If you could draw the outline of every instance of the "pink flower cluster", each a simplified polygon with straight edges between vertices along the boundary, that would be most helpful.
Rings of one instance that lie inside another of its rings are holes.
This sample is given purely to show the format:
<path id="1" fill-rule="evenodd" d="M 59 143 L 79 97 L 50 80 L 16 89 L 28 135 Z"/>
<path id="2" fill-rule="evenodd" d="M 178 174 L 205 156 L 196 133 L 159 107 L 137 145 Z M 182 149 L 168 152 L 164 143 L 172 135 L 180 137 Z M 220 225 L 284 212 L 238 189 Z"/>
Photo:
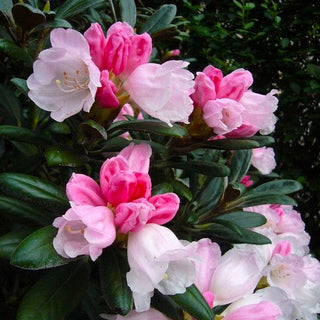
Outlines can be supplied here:
<path id="1" fill-rule="evenodd" d="M 290 206 L 278 205 L 263 205 L 244 209 L 263 214 L 268 222 L 264 225 L 253 230 L 260 233 L 271 239 L 272 243 L 267 245 L 252 245 L 246 244 L 236 245 L 222 256 L 218 245 L 207 238 L 199 241 L 197 254 L 199 258 L 196 262 L 196 278 L 195 283 L 211 306 L 230 304 L 222 314 L 225 319 L 276 319 L 281 320 L 300 319 L 316 319 L 316 315 L 320 310 L 320 262 L 310 255 L 308 246 L 309 236 L 304 229 L 304 224 L 299 213 Z"/>
<path id="2" fill-rule="evenodd" d="M 33 66 L 34 73 L 28 78 L 27 83 L 30 99 L 43 109 L 51 112 L 51 117 L 59 122 L 81 111 L 89 112 L 94 102 L 97 101 L 102 108 L 113 108 L 122 107 L 125 103 L 130 102 L 143 111 L 152 116 L 168 123 L 181 122 L 188 123 L 188 117 L 193 110 L 193 103 L 190 96 L 193 91 L 194 82 L 192 73 L 184 69 L 189 63 L 181 61 L 169 61 L 163 64 L 148 63 L 152 50 L 152 41 L 150 35 L 146 33 L 140 35 L 134 34 L 133 28 L 125 22 L 117 22 L 110 27 L 105 36 L 99 24 L 93 23 L 84 35 L 72 29 L 56 29 L 52 31 L 50 37 L 52 48 L 42 51 Z"/>
<path id="3" fill-rule="evenodd" d="M 120 152 L 117 156 L 106 160 L 100 169 L 100 186 L 90 177 L 80 174 L 73 174 L 66 187 L 66 191 L 71 207 L 63 216 L 55 219 L 54 226 L 59 228 L 58 233 L 53 242 L 56 251 L 63 256 L 73 258 L 79 255 L 90 255 L 92 260 L 96 260 L 104 248 L 111 245 L 116 237 L 116 227 L 122 233 L 135 232 L 140 230 L 148 223 L 165 224 L 173 218 L 178 210 L 180 201 L 177 195 L 173 193 L 168 193 L 151 196 L 151 180 L 148 173 L 151 150 L 150 146 L 146 144 L 135 145 L 131 144 Z"/>
<path id="4" fill-rule="evenodd" d="M 262 134 L 270 134 L 274 129 L 276 118 L 273 113 L 277 108 L 278 99 L 274 97 L 276 90 L 272 90 L 269 94 L 265 95 L 258 94 L 251 91 L 249 89 L 253 82 L 252 74 L 249 71 L 241 69 L 236 70 L 224 77 L 221 70 L 209 65 L 202 72 L 198 72 L 195 81 L 195 91 L 192 96 L 195 105 L 202 109 L 203 113 L 203 118 L 207 125 L 212 128 L 214 133 L 218 135 L 222 134 L 228 137 L 248 137 L 252 136 L 259 131 Z"/>

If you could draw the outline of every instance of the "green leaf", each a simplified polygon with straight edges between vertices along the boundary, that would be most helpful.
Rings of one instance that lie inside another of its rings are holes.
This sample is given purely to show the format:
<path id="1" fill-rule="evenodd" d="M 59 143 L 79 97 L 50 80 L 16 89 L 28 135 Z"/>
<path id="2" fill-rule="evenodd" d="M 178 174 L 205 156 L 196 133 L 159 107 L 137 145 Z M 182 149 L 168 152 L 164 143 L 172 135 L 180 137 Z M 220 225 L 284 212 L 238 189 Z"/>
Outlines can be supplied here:
<path id="1" fill-rule="evenodd" d="M 36 231 L 23 240 L 16 249 L 13 254 L 11 258 L 11 264 L 17 267 L 34 270 L 50 268 L 55 267 L 69 263 L 72 260 L 64 258 L 57 253 L 52 244 L 53 240 L 57 233 L 57 229 L 51 225 L 42 228 Z"/>
<path id="2" fill-rule="evenodd" d="M 239 183 L 243 177 L 247 172 L 251 164 L 252 150 L 237 150 L 233 152 L 230 167 L 229 182 L 230 184 Z"/>
<path id="3" fill-rule="evenodd" d="M 1 0 L 0 3 L 0 10 L 5 16 L 9 17 L 10 20 L 13 21 L 12 12 L 13 3 L 12 0 Z"/>
<path id="4" fill-rule="evenodd" d="M 63 320 L 78 304 L 88 284 L 90 272 L 89 264 L 81 262 L 72 264 L 52 270 L 42 278 L 27 292 L 18 308 L 16 320 Z"/>
<path id="5" fill-rule="evenodd" d="M 0 258 L 8 259 L 10 260 L 12 254 L 21 241 L 31 232 L 27 229 L 23 229 L 25 230 L 14 231 L 4 235 L 0 237 Z"/>
<path id="6" fill-rule="evenodd" d="M 215 223 L 206 224 L 195 226 L 197 230 L 196 233 L 199 237 L 199 238 L 204 237 L 208 237 L 213 240 L 220 241 L 224 241 L 228 242 L 232 244 L 237 243 L 244 243 L 262 245 L 271 243 L 270 239 L 261 234 L 244 228 L 238 227 L 237 232 L 228 227 L 230 226 Z"/>
<path id="7" fill-rule="evenodd" d="M 133 0 L 120 0 L 120 4 L 121 18 L 122 21 L 126 22 L 133 27 L 135 26 L 136 20 L 136 8 L 135 1 Z"/>
<path id="8" fill-rule="evenodd" d="M 176 14 L 176 6 L 172 4 L 168 4 L 161 6 L 160 9 L 155 12 L 145 23 L 141 28 L 140 31 L 141 33 L 146 32 L 150 34 L 154 34 L 153 33 L 166 27 L 171 23 L 174 18 Z"/>
<path id="9" fill-rule="evenodd" d="M 51 122 L 48 128 L 52 133 L 60 135 L 68 135 L 72 132 L 71 131 L 69 127 L 66 123 L 62 122 Z"/>
<path id="10" fill-rule="evenodd" d="M 77 16 L 90 8 L 94 8 L 105 5 L 105 0 L 66 0 L 61 6 L 57 8 L 56 13 L 57 18 L 70 18 L 76 16 Z"/>
<path id="11" fill-rule="evenodd" d="M 26 80 L 25 79 L 17 78 L 13 78 L 9 81 L 11 81 L 11 83 L 13 83 L 20 92 L 21 93 L 27 94 L 26 93 L 28 92 L 28 88 L 26 82 Z"/>
<path id="12" fill-rule="evenodd" d="M 16 141 L 29 143 L 37 145 L 41 142 L 46 142 L 50 141 L 49 139 L 42 135 L 40 135 L 29 129 L 20 127 L 18 126 L 4 125 L 0 125 L 0 136 L 8 139 Z"/>
<path id="13" fill-rule="evenodd" d="M 0 186 L 3 192 L 7 194 L 15 196 L 21 199 L 27 199 L 33 202 L 42 204 L 48 202 L 56 205 L 62 207 L 68 206 L 68 202 L 66 198 L 64 190 L 46 180 L 41 179 L 33 176 L 17 173 L 0 173 Z"/>
<path id="14" fill-rule="evenodd" d="M 4 214 L 5 215 L 15 221 L 23 221 L 21 222 L 29 221 L 38 225 L 42 226 L 47 225 L 52 222 L 52 216 L 47 213 L 49 212 L 44 211 L 21 200 L 0 195 L 0 215 Z"/>
<path id="15" fill-rule="evenodd" d="M 282 195 L 291 193 L 296 192 L 302 189 L 302 186 L 298 181 L 286 179 L 283 179 L 279 180 L 274 180 L 263 184 L 258 186 L 246 194 L 249 195 L 253 194 L 257 192 L 261 193 L 266 192 L 270 193 L 271 192 L 275 194 L 282 194 Z"/>
<path id="16" fill-rule="evenodd" d="M 218 223 L 222 220 L 231 222 L 234 224 L 243 228 L 251 228 L 260 226 L 266 223 L 266 218 L 262 215 L 258 213 L 253 212 L 241 211 L 235 211 L 226 214 L 220 215 L 213 219 L 212 218 L 212 222 L 216 222 Z"/>
<path id="17" fill-rule="evenodd" d="M 38 32 L 45 29 L 64 28 L 72 28 L 72 25 L 66 20 L 58 18 L 55 18 L 55 19 L 51 21 L 47 21 L 46 23 L 41 23 L 43 24 L 39 25 L 32 30 L 32 33 Z"/>
<path id="18" fill-rule="evenodd" d="M 183 311 L 173 300 L 170 296 L 164 295 L 159 292 L 159 291 L 155 290 L 154 295 L 152 298 L 151 303 L 152 306 L 171 319 L 178 320 L 182 320 L 184 319 L 183 315 Z"/>
<path id="19" fill-rule="evenodd" d="M 165 182 L 152 187 L 152 196 L 169 192 L 173 192 L 173 188 L 171 184 L 166 182 Z"/>
<path id="20" fill-rule="evenodd" d="M 131 131 L 138 131 L 156 134 L 159 135 L 163 135 L 175 137 L 179 137 L 180 138 L 188 134 L 187 133 L 186 129 L 179 125 L 175 124 L 171 127 L 170 127 L 165 123 L 161 121 L 157 120 L 131 120 L 129 121 L 119 121 L 111 125 L 108 131 L 108 135 L 109 134 L 118 130 L 122 132 Z"/>
<path id="21" fill-rule="evenodd" d="M 127 257 L 121 252 L 119 248 L 114 248 L 110 247 L 105 249 L 99 261 L 99 269 L 101 286 L 104 298 L 110 310 L 121 315 L 126 315 L 131 311 L 132 305 L 132 294 L 130 289 L 127 284 L 126 278 L 126 274 L 129 270 L 128 262 L 127 261 Z"/>
<path id="22" fill-rule="evenodd" d="M 154 164 L 155 167 L 169 167 L 181 169 L 188 171 L 196 172 L 210 176 L 223 177 L 227 176 L 229 173 L 229 168 L 226 166 L 218 163 L 214 163 L 202 161 L 198 161 L 194 160 L 196 161 L 167 161 L 159 162 Z"/>
<path id="23" fill-rule="evenodd" d="M 213 320 L 213 315 L 212 311 L 203 296 L 200 292 L 195 285 L 191 285 L 190 287 L 186 288 L 186 292 L 182 294 L 178 294 L 176 295 L 170 296 L 176 304 L 177 303 L 184 310 L 193 317 L 198 320 Z"/>
<path id="24" fill-rule="evenodd" d="M 93 131 L 97 133 L 105 140 L 107 140 L 108 139 L 106 130 L 105 129 L 103 126 L 92 120 L 88 120 L 82 123 L 81 122 L 81 126 L 84 130 L 86 127 L 88 131 L 89 129 L 92 131 Z"/>
<path id="25" fill-rule="evenodd" d="M 45 22 L 46 18 L 45 14 L 40 10 L 31 6 L 31 5 L 23 3 L 18 3 L 13 6 L 12 10 L 12 14 L 15 22 L 24 30 L 30 30 L 44 22 Z"/>
<path id="26" fill-rule="evenodd" d="M 181 181 L 175 179 L 171 179 L 170 182 L 170 183 L 173 187 L 173 191 L 179 195 L 179 196 L 184 197 L 189 201 L 191 201 L 192 197 L 192 194 L 189 188 Z"/>
<path id="27" fill-rule="evenodd" d="M 309 74 L 313 75 L 315 78 L 320 79 L 320 66 L 318 65 L 312 64 L 308 64 L 306 70 Z"/>
<path id="28" fill-rule="evenodd" d="M 20 103 L 13 90 L 9 87 L 4 85 L 5 84 L 0 84 L 0 104 L 1 108 L 0 113 L 4 119 L 10 118 L 12 119 L 11 123 L 14 124 L 14 122 L 19 125 L 21 124 L 22 118 Z M 0 49 L 1 47 L 1 40 L 3 39 L 0 39 Z"/>
<path id="29" fill-rule="evenodd" d="M 87 162 L 88 158 L 84 155 L 78 154 L 75 151 L 71 150 L 67 150 L 59 146 L 54 145 L 56 146 L 51 146 L 46 149 L 45 154 L 46 159 L 48 166 L 60 166 L 77 167 L 83 165 Z"/>

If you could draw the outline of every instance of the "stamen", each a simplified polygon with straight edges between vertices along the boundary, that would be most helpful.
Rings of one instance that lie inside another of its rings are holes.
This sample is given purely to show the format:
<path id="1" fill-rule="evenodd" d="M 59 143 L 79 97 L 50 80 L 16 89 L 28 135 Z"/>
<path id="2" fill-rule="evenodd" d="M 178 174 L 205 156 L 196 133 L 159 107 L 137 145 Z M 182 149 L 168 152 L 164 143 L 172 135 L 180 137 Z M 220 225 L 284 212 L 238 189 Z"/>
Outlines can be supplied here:
<path id="1" fill-rule="evenodd" d="M 164 273 L 163 278 L 165 281 L 168 277 L 167 273 Z"/>
<path id="2" fill-rule="evenodd" d="M 78 233 L 84 234 L 84 230 L 83 228 L 79 230 L 72 230 L 70 226 L 66 226 L 65 228 L 67 232 L 71 233 L 72 234 L 80 234 Z"/>

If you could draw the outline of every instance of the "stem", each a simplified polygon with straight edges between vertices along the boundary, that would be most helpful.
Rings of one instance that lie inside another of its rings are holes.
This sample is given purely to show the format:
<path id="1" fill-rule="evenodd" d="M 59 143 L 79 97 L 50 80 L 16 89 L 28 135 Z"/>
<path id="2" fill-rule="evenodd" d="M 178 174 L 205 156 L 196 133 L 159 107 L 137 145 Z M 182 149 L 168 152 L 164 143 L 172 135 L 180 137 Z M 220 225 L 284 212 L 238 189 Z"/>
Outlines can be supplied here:
<path id="1" fill-rule="evenodd" d="M 117 22 L 117 18 L 114 5 L 113 2 L 113 0 L 109 0 L 110 5 L 114 21 L 115 22 Z"/>

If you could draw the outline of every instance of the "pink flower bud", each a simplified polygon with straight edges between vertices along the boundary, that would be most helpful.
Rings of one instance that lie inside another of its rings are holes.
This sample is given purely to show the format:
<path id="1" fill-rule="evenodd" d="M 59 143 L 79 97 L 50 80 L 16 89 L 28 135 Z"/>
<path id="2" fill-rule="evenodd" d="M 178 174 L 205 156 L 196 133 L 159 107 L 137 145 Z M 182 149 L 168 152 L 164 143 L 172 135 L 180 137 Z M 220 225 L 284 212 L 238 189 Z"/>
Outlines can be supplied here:
<path id="1" fill-rule="evenodd" d="M 116 96 L 117 89 L 115 85 L 112 81 L 109 80 L 109 72 L 106 70 L 101 71 L 100 80 L 102 87 L 98 88 L 96 95 L 96 98 L 100 105 L 105 108 L 116 108 L 119 106 L 119 102 Z"/>

